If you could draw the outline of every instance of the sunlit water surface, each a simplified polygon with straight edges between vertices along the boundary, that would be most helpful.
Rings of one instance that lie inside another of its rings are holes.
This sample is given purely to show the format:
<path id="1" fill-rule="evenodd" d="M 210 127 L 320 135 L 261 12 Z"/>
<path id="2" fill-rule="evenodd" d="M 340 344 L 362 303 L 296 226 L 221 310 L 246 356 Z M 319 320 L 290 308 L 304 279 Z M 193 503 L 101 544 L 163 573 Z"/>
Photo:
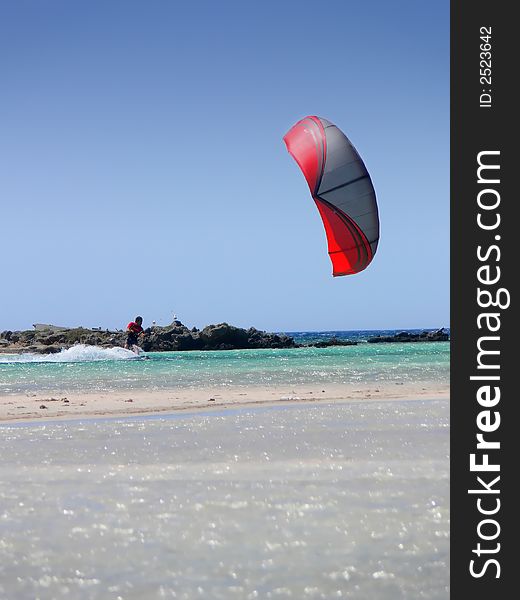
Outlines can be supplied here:
<path id="1" fill-rule="evenodd" d="M 0 426 L 0 598 L 151 599 L 155 598 L 244 600 L 260 598 L 391 600 L 395 599 L 449 599 L 449 442 L 448 401 L 427 401 L 317 405 L 247 409 L 208 414 Z"/>

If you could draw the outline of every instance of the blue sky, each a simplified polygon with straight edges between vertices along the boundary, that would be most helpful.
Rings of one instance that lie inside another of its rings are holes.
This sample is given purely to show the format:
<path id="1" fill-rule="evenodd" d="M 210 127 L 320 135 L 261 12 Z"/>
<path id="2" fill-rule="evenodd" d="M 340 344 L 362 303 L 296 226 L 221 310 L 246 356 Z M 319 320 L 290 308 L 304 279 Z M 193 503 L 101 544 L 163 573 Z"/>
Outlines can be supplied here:
<path id="1" fill-rule="evenodd" d="M 142 314 L 145 322 L 169 323 L 173 311 L 190 327 L 223 321 L 270 330 L 362 329 L 449 326 L 449 3 L 408 1 L 250 2 L 101 1 L 73 2 L 62 0 L 0 2 L 0 181 L 2 268 L 0 299 L 0 330 L 30 328 L 33 322 L 122 328 L 136 314 Z M 286 150 L 281 138 L 296 121 L 312 113 L 335 122 L 356 145 L 374 181 L 380 210 L 381 240 L 375 259 L 365 272 L 333 279 L 322 224 L 301 172 Z"/>

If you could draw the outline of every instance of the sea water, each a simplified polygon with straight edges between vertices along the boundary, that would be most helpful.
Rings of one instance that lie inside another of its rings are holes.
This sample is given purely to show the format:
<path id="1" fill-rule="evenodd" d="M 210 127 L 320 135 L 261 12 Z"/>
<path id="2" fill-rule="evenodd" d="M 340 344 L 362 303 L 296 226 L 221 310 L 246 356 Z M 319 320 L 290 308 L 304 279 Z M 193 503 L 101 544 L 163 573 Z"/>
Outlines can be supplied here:
<path id="1" fill-rule="evenodd" d="M 122 348 L 107 349 L 85 346 L 76 346 L 57 354 L 43 355 L 30 354 L 14 355 L 0 355 L 0 395 L 39 392 L 108 391 L 138 389 L 196 388 L 202 386 L 263 386 L 311 384 L 331 384 L 414 383 L 421 382 L 447 385 L 449 378 L 449 342 L 393 343 L 365 343 L 371 335 L 394 333 L 379 332 L 300 332 L 293 334 L 297 342 L 307 343 L 335 337 L 359 342 L 351 346 L 308 347 L 289 349 L 172 352 L 148 353 L 146 360 L 139 359 L 131 352 Z"/>
<path id="2" fill-rule="evenodd" d="M 449 404 L 447 400 L 362 402 L 231 410 L 204 414 L 1 425 L 0 434 L 0 599 L 191 599 L 238 600 L 275 599 L 448 600 L 449 589 Z M 414 365 L 426 362 L 427 347 L 413 344 L 414 352 L 390 347 L 332 349 L 318 369 L 323 370 L 337 351 L 347 364 L 362 356 L 391 365 L 396 353 Z M 158 368 L 152 360 L 145 368 Z"/>

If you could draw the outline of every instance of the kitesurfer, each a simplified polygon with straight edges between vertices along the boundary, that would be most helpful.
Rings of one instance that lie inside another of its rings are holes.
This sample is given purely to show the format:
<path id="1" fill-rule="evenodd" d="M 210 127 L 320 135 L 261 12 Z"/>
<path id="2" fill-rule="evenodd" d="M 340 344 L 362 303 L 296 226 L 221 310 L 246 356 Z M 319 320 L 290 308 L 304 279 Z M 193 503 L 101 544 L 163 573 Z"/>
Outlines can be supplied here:
<path id="1" fill-rule="evenodd" d="M 135 321 L 131 321 L 127 326 L 127 338 L 125 348 L 132 350 L 134 349 L 134 346 L 138 346 L 138 337 L 144 333 L 142 325 L 143 320 L 141 316 L 136 316 Z"/>

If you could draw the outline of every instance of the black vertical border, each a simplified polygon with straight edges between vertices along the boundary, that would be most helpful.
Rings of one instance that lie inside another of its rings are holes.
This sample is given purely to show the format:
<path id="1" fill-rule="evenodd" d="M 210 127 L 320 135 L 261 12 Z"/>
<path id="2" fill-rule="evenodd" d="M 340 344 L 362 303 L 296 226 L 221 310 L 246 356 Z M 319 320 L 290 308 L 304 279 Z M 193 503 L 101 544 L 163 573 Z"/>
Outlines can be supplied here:
<path id="1" fill-rule="evenodd" d="M 519 79 L 520 29 L 513 15 L 514 3 L 501 0 L 452 0 L 451 11 L 451 352 L 451 597 L 494 600 L 516 597 L 518 591 L 514 579 L 520 568 L 516 566 L 516 534 L 518 527 L 520 504 L 515 487 L 520 457 L 520 431 L 517 406 L 520 400 L 515 379 L 515 368 L 520 378 L 520 353 L 513 348 L 518 337 L 515 284 L 520 274 L 520 235 L 516 205 L 520 205 L 519 192 L 514 188 L 520 168 L 520 153 L 517 148 L 520 96 L 513 91 Z M 476 417 L 481 409 L 476 400 L 477 383 L 470 381 L 470 376 L 477 374 L 477 339 L 484 333 L 477 326 L 478 313 L 490 310 L 477 307 L 477 269 L 484 264 L 477 259 L 477 246 L 490 247 L 497 232 L 500 236 L 500 262 L 494 262 L 495 253 L 489 263 L 502 269 L 499 286 L 511 292 L 511 305 L 507 310 L 496 309 L 500 314 L 500 377 L 501 399 L 498 408 L 501 419 L 500 428 L 493 438 L 501 442 L 501 448 L 490 453 L 490 459 L 500 462 L 500 510 L 494 517 L 501 524 L 500 536 L 491 543 L 478 539 L 477 526 L 484 517 L 476 508 L 477 496 L 468 494 L 468 490 L 476 488 L 477 473 L 470 472 L 469 455 L 475 451 L 477 430 Z M 500 193 L 500 228 L 492 233 L 481 230 L 477 224 L 477 195 L 482 186 L 477 184 L 477 154 L 487 150 L 500 150 L 500 183 L 496 188 Z M 491 27 L 492 86 L 483 85 L 480 79 L 480 27 Z M 501 577 L 496 578 L 497 569 L 491 566 L 481 578 L 470 575 L 469 562 L 477 558 L 480 569 L 486 560 L 483 554 L 479 559 L 473 551 L 479 542 L 486 548 L 500 542 L 500 551 L 486 556 L 499 560 Z M 480 94 L 491 86 L 492 107 L 480 107 Z"/>

